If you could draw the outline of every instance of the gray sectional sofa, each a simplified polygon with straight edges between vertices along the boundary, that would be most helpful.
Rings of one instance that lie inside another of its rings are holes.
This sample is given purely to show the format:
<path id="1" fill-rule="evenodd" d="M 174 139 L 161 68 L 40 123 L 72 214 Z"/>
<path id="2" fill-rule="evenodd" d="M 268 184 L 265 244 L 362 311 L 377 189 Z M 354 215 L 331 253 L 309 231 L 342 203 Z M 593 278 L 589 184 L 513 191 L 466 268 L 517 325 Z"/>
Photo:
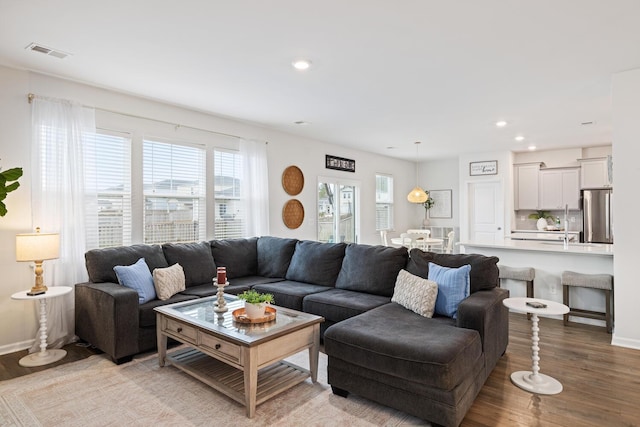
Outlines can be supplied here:
<path id="1" fill-rule="evenodd" d="M 325 320 L 321 330 L 328 359 L 328 374 L 334 393 L 344 396 L 351 392 L 441 425 L 459 425 L 480 389 L 506 348 L 508 340 L 508 312 L 501 302 L 509 292 L 497 287 L 498 277 L 497 258 L 478 255 L 450 255 L 388 247 L 338 243 L 334 244 L 266 236 L 258 238 L 220 240 L 185 244 L 142 245 L 92 250 L 85 255 L 89 281 L 75 286 L 76 335 L 107 353 L 117 364 L 129 360 L 136 354 L 156 347 L 155 306 L 215 295 L 216 289 L 211 285 L 218 266 L 226 266 L 229 285 L 225 290 L 234 295 L 251 288 L 273 294 L 277 305 L 323 316 Z M 471 295 L 459 305 L 457 319 L 437 315 L 432 318 L 423 317 L 391 301 L 397 276 L 402 268 L 415 275 L 427 278 L 429 261 L 449 268 L 470 264 Z M 113 266 L 134 264 L 140 258 L 144 258 L 151 271 L 178 263 L 184 268 L 186 289 L 165 301 L 155 300 L 139 305 L 137 292 L 118 284 Z"/>

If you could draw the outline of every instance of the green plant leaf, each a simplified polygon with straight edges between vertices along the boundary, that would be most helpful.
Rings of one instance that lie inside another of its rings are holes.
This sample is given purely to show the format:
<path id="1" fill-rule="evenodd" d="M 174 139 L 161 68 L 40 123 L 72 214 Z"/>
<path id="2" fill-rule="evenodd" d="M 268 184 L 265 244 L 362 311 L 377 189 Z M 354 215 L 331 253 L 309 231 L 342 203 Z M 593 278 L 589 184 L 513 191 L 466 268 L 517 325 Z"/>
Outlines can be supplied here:
<path id="1" fill-rule="evenodd" d="M 15 183 L 6 186 L 5 189 L 6 193 L 8 193 L 14 191 L 20 187 L 20 186 L 19 182 L 13 182 Z"/>
<path id="2" fill-rule="evenodd" d="M 7 212 L 7 209 L 4 203 L 0 201 L 0 216 L 5 216 Z"/>
<path id="3" fill-rule="evenodd" d="M 23 169 L 21 168 L 14 168 L 1 172 L 0 173 L 6 180 L 7 181 L 15 181 L 19 179 L 23 174 Z"/>

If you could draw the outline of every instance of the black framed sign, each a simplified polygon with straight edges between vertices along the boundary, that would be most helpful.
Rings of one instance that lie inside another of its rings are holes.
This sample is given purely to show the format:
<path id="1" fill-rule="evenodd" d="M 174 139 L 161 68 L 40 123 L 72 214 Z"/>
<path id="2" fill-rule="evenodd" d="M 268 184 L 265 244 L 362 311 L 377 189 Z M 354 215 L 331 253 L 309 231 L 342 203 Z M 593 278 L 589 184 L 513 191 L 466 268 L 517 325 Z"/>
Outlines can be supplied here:
<path id="1" fill-rule="evenodd" d="M 350 172 L 355 172 L 355 160 L 329 155 L 326 155 L 325 160 L 325 166 L 327 169 L 331 169 Z"/>
<path id="2" fill-rule="evenodd" d="M 470 162 L 469 167 L 469 172 L 470 176 L 487 175 L 497 175 L 498 171 L 497 166 L 497 160 L 493 160 L 489 161 Z"/>

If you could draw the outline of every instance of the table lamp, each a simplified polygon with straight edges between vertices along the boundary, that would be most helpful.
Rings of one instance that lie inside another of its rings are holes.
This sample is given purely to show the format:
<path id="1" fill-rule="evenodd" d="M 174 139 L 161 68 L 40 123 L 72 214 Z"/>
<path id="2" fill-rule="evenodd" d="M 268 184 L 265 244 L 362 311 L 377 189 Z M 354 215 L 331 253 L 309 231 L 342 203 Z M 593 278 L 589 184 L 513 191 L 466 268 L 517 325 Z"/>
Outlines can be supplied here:
<path id="1" fill-rule="evenodd" d="M 16 234 L 16 260 L 19 262 L 35 262 L 35 284 L 27 294 L 31 296 L 43 294 L 47 291 L 47 287 L 44 285 L 42 264 L 44 260 L 55 259 L 59 257 L 59 252 L 60 242 L 58 233 L 40 233 L 40 229 L 38 226 L 35 233 Z"/>

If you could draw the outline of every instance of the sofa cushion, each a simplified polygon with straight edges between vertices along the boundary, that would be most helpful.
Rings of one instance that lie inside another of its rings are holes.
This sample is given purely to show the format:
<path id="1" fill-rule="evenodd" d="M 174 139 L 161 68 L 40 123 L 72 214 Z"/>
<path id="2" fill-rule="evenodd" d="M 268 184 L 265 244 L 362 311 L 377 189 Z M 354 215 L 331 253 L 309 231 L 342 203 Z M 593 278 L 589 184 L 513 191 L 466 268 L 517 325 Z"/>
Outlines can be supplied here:
<path id="1" fill-rule="evenodd" d="M 284 279 L 272 278 L 267 278 L 259 276 L 244 276 L 246 277 L 236 278 L 231 281 L 229 285 L 225 286 L 224 291 L 226 293 L 236 295 L 246 290 L 250 290 L 252 286 L 262 283 L 270 283 L 283 280 Z M 186 289 L 180 293 L 187 295 L 192 295 L 200 297 L 212 296 L 216 294 L 218 288 L 209 284 L 203 284 L 201 285 L 193 286 Z"/>
<path id="2" fill-rule="evenodd" d="M 340 271 L 345 253 L 346 244 L 342 243 L 324 243 L 313 241 L 298 241 L 296 245 L 295 250 L 285 277 L 288 280 L 309 283 L 324 286 L 335 286 L 336 280 Z"/>
<path id="3" fill-rule="evenodd" d="M 153 281 L 158 299 L 162 300 L 166 300 L 177 293 L 185 290 L 185 274 L 181 265 L 177 263 L 167 268 L 156 268 L 153 272 Z"/>
<path id="4" fill-rule="evenodd" d="M 211 249 L 216 267 L 226 267 L 227 275 L 227 279 L 256 275 L 257 273 L 257 237 L 247 238 L 216 240 L 211 241 Z"/>
<path id="5" fill-rule="evenodd" d="M 431 262 L 446 267 L 457 268 L 467 264 L 471 266 L 470 275 L 470 294 L 483 289 L 492 289 L 498 285 L 499 271 L 497 264 L 499 260 L 496 256 L 486 256 L 478 254 L 442 254 L 430 252 L 425 252 L 418 249 L 411 249 L 410 256 L 406 269 L 412 274 L 428 279 L 428 263 Z"/>
<path id="6" fill-rule="evenodd" d="M 134 290 L 139 294 L 139 303 L 143 304 L 156 298 L 156 293 L 152 276 L 146 263 L 144 258 L 140 258 L 136 263 L 128 266 L 114 266 L 114 270 L 116 274 L 119 283 L 124 286 Z"/>
<path id="7" fill-rule="evenodd" d="M 263 236 L 258 239 L 257 244 L 257 262 L 258 264 L 257 275 L 272 278 L 284 278 L 289 267 L 295 248 L 297 241 L 296 239 L 283 238 L 267 236 Z"/>
<path id="8" fill-rule="evenodd" d="M 397 303 L 410 310 L 425 317 L 431 317 L 433 316 L 438 294 L 438 286 L 436 282 L 419 277 L 412 274 L 403 269 L 398 275 L 391 301 Z"/>
<path id="9" fill-rule="evenodd" d="M 478 331 L 453 326 L 448 318 L 427 318 L 414 313 L 395 303 L 390 303 L 373 309 L 358 316 L 352 317 L 329 327 L 324 334 L 325 353 L 331 358 L 335 358 L 381 373 L 445 390 L 450 390 L 470 376 L 477 365 L 478 359 L 483 357 L 481 340 Z"/>
<path id="10" fill-rule="evenodd" d="M 85 260 L 89 281 L 94 283 L 107 282 L 118 283 L 117 277 L 113 268 L 117 265 L 130 265 L 136 263 L 140 258 L 144 258 L 150 272 L 156 268 L 164 268 L 169 266 L 160 245 L 144 245 L 140 244 L 136 245 L 91 250 L 85 253 Z"/>
<path id="11" fill-rule="evenodd" d="M 457 315 L 458 305 L 470 295 L 469 286 L 469 272 L 471 267 L 467 265 L 457 268 L 443 267 L 433 263 L 429 263 L 429 279 L 437 283 L 438 292 L 435 307 L 435 313 L 456 319 Z"/>
<path id="12" fill-rule="evenodd" d="M 261 293 L 271 293 L 274 297 L 275 305 L 302 311 L 303 307 L 303 298 L 308 295 L 333 289 L 331 287 L 287 280 L 278 282 L 254 285 L 252 288 Z"/>
<path id="13" fill-rule="evenodd" d="M 303 300 L 303 311 L 309 313 L 322 316 L 329 322 L 339 322 L 390 302 L 390 297 L 332 288 L 323 292 L 316 293 L 305 296 Z"/>
<path id="14" fill-rule="evenodd" d="M 349 244 L 346 249 L 341 269 L 336 282 L 336 288 L 362 292 L 391 297 L 399 271 L 405 267 L 408 257 L 407 249 L 403 247 L 399 248 L 358 244 Z"/>
<path id="15" fill-rule="evenodd" d="M 195 242 L 191 243 L 164 243 L 162 247 L 167 262 L 171 265 L 178 263 L 184 268 L 185 283 L 186 287 L 208 283 L 212 283 L 216 273 L 216 268 L 211 251 L 210 243 L 206 242 Z"/>

